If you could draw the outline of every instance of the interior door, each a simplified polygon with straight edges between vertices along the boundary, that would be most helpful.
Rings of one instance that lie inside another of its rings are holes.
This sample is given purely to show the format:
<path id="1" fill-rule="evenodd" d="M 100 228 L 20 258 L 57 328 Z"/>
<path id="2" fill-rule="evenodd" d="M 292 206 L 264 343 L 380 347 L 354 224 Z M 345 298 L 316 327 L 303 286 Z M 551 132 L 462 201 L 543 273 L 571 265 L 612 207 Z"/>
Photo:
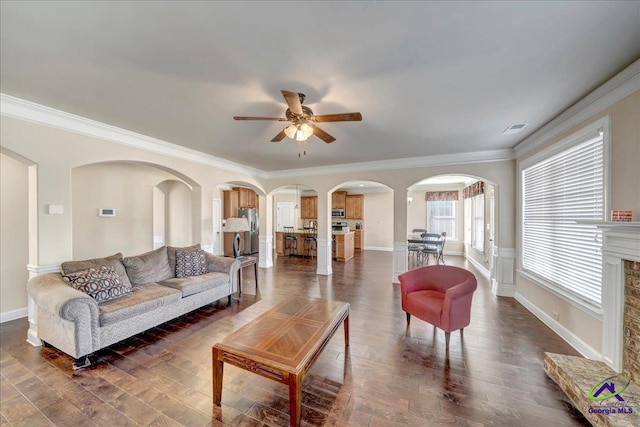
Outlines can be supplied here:
<path id="1" fill-rule="evenodd" d="M 223 254 L 222 232 L 221 231 L 222 227 L 221 216 L 221 199 L 213 199 L 212 228 L 213 237 L 212 238 L 212 242 L 213 246 L 212 251 L 213 254 L 222 256 Z"/>
<path id="2" fill-rule="evenodd" d="M 290 202 L 277 202 L 276 209 L 276 231 L 280 232 L 284 231 L 283 227 L 295 227 L 294 208 L 294 203 Z"/>

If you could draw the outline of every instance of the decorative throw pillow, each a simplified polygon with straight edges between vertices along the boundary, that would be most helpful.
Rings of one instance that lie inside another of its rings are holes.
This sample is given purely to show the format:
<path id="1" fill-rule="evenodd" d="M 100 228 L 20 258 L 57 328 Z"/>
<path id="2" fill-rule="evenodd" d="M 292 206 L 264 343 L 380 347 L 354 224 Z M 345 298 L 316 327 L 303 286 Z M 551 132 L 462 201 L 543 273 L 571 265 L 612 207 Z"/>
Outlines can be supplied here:
<path id="1" fill-rule="evenodd" d="M 182 251 L 180 250 L 176 252 L 176 277 L 179 278 L 190 276 L 196 276 L 204 274 L 207 272 L 207 265 L 204 250 L 194 251 Z"/>
<path id="2" fill-rule="evenodd" d="M 130 287 L 131 283 L 127 275 L 123 261 L 123 257 L 121 253 L 117 253 L 108 257 L 84 260 L 63 262 L 61 266 L 62 272 L 64 274 L 68 274 L 92 268 L 97 269 L 104 266 L 105 267 L 113 266 L 114 270 L 124 284 Z"/>
<path id="3" fill-rule="evenodd" d="M 92 268 L 68 274 L 64 274 L 62 277 L 70 286 L 87 294 L 98 302 L 103 302 L 124 296 L 131 292 L 131 287 L 124 284 L 118 275 L 115 271 L 113 266 L 108 267 Z"/>
<path id="4" fill-rule="evenodd" d="M 170 269 L 166 245 L 157 249 L 137 256 L 125 257 L 123 260 L 128 277 L 133 285 L 142 285 L 150 283 L 156 283 L 173 277 L 173 273 Z"/>
<path id="5" fill-rule="evenodd" d="M 199 243 L 194 245 L 186 247 L 177 247 L 167 246 L 167 251 L 170 269 L 175 278 L 176 264 L 176 255 L 177 251 L 195 252 L 201 249 L 201 245 Z"/>

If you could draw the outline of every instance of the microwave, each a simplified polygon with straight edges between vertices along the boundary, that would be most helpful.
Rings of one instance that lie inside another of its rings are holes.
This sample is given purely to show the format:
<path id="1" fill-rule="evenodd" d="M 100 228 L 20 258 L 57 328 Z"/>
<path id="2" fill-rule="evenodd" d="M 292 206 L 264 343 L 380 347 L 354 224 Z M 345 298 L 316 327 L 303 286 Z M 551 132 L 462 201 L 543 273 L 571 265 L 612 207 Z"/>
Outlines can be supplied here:
<path id="1" fill-rule="evenodd" d="M 335 218 L 345 218 L 345 210 L 343 209 L 332 209 L 332 217 Z"/>

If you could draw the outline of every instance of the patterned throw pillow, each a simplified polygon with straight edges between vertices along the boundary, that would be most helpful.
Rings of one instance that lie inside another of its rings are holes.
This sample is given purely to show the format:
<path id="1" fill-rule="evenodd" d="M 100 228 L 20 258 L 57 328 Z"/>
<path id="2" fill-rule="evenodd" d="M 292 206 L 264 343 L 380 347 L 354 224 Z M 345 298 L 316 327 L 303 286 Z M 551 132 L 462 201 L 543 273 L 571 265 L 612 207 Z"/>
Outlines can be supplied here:
<path id="1" fill-rule="evenodd" d="M 103 302 L 124 296 L 131 292 L 131 287 L 124 284 L 116 272 L 113 266 L 106 267 L 104 266 L 99 268 L 91 268 L 63 275 L 63 278 L 70 286 L 87 294 L 98 302 Z"/>
<path id="2" fill-rule="evenodd" d="M 193 251 L 182 251 L 180 250 L 176 252 L 176 278 L 180 278 L 190 276 L 196 276 L 204 274 L 207 272 L 207 267 L 205 255 L 205 250 Z"/>

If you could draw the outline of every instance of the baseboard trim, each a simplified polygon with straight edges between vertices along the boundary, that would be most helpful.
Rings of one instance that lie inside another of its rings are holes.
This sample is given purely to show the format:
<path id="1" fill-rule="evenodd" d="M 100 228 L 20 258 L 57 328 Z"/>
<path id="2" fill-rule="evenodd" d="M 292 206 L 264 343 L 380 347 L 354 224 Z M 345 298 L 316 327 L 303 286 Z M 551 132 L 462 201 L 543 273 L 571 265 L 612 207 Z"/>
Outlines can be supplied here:
<path id="1" fill-rule="evenodd" d="M 18 309 L 0 313 L 0 323 L 4 323 L 10 321 L 22 318 L 28 316 L 28 307 Z"/>
<path id="2" fill-rule="evenodd" d="M 476 260 L 466 255 L 466 259 L 475 267 L 476 267 L 481 274 L 488 279 L 490 279 L 490 271 L 482 264 Z"/>
<path id="3" fill-rule="evenodd" d="M 365 250 L 382 251 L 393 252 L 393 247 L 379 247 L 369 246 L 365 246 L 364 249 Z"/>
<path id="4" fill-rule="evenodd" d="M 594 360 L 603 361 L 602 355 L 550 316 L 541 310 L 516 290 L 514 297 L 518 302 L 545 324 L 583 356 L 589 359 Z"/>

